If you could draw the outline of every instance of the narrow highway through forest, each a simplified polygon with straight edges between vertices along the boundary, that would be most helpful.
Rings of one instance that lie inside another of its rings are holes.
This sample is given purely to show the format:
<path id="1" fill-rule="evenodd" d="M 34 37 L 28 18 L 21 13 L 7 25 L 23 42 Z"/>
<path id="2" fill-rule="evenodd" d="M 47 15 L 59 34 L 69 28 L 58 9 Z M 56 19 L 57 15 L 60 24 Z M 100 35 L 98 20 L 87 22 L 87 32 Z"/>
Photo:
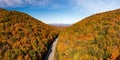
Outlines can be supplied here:
<path id="1" fill-rule="evenodd" d="M 50 47 L 45 60 L 54 60 L 55 50 L 56 52 L 56 47 L 58 40 L 58 38 L 57 38 Z"/>

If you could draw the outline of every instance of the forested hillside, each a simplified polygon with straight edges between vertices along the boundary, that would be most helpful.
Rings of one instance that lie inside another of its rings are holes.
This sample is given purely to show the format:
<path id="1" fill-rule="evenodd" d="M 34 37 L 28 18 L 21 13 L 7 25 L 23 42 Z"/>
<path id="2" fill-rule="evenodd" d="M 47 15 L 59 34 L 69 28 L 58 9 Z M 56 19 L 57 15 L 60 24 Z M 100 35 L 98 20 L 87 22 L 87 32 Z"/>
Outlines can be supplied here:
<path id="1" fill-rule="evenodd" d="M 40 21 L 39 21 L 32 17 L 24 13 L 15 11 L 9 11 L 4 9 L 0 9 L 0 60 L 44 60 L 47 53 L 49 47 L 54 40 L 58 35 L 59 33 L 56 28 L 45 24 Z"/>
<path id="2" fill-rule="evenodd" d="M 56 56 L 56 60 L 119 60 L 120 58 L 120 9 L 115 10 L 106 12 L 98 13 L 88 17 L 79 22 L 76 22 L 78 23 L 72 25 L 72 26 L 68 28 L 60 34 L 59 39 L 57 46 Z"/>

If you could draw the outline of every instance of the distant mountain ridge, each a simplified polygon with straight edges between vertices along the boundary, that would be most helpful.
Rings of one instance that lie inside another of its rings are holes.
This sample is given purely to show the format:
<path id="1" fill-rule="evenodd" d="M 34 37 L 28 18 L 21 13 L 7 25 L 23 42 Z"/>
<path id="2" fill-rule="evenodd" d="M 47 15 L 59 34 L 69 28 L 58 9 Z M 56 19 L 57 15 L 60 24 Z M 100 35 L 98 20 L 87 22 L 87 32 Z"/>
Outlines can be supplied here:
<path id="1" fill-rule="evenodd" d="M 52 23 L 54 24 L 50 24 L 48 25 L 59 26 L 71 26 L 73 24 L 68 24 L 56 23 Z"/>

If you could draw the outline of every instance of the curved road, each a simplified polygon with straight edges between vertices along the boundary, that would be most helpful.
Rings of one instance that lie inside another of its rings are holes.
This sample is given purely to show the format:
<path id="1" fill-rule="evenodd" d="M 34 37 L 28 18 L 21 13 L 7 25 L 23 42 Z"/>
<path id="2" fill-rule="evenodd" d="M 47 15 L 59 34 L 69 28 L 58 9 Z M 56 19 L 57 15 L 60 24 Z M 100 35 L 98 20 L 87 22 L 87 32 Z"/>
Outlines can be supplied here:
<path id="1" fill-rule="evenodd" d="M 50 47 L 45 60 L 54 60 L 55 50 L 56 52 L 56 47 L 58 40 L 58 38 L 57 38 Z"/>

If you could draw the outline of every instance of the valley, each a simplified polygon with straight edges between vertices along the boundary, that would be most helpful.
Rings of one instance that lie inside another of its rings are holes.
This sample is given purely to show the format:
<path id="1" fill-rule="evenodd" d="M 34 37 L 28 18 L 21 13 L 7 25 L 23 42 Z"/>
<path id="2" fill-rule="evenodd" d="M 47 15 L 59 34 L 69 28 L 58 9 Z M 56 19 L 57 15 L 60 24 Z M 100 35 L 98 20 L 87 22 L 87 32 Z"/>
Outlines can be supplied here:
<path id="1" fill-rule="evenodd" d="M 0 60 L 119 60 L 120 58 L 120 9 L 113 10 L 100 13 L 97 13 L 87 17 L 76 23 L 72 24 L 47 24 L 39 20 L 38 20 L 31 16 L 23 12 L 14 11 L 12 10 L 8 10 L 0 8 Z"/>

